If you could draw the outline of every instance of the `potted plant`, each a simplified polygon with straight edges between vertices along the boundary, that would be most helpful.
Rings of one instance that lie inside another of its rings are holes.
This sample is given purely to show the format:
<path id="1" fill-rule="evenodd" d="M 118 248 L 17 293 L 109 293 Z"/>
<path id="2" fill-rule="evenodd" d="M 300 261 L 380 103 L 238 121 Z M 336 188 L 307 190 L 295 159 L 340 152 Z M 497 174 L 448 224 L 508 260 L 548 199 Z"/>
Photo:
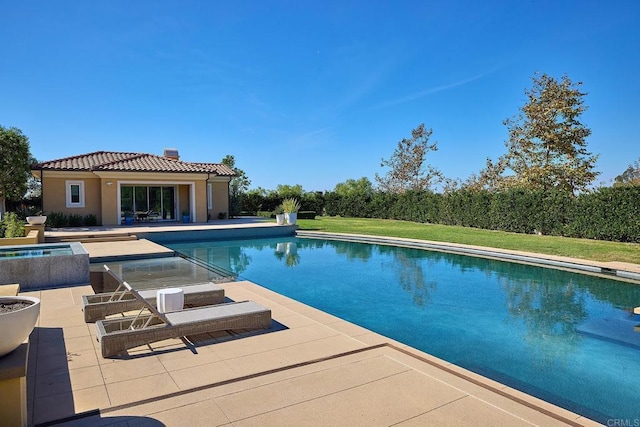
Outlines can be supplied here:
<path id="1" fill-rule="evenodd" d="M 297 199 L 293 198 L 290 198 L 283 200 L 282 204 L 285 214 L 285 219 L 288 225 L 293 225 L 297 222 L 297 213 L 300 208 L 300 204 Z"/>
<path id="2" fill-rule="evenodd" d="M 190 221 L 190 214 L 188 210 L 184 210 L 182 213 L 182 222 L 185 223 L 189 223 Z"/>
<path id="3" fill-rule="evenodd" d="M 277 225 L 283 225 L 285 222 L 285 216 L 284 209 L 282 205 L 278 205 L 275 209 L 274 211 Z"/>
<path id="4" fill-rule="evenodd" d="M 134 221 L 134 216 L 132 211 L 127 210 L 125 211 L 124 212 L 124 221 L 125 225 L 133 225 Z"/>

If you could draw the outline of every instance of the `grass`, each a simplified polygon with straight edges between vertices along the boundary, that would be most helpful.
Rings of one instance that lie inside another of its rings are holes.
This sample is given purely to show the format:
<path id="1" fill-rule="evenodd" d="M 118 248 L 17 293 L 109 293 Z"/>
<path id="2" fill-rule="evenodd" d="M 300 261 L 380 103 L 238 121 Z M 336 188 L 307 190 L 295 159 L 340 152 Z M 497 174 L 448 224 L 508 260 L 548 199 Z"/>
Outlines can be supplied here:
<path id="1" fill-rule="evenodd" d="M 602 262 L 622 262 L 640 264 L 640 244 L 634 244 L 550 236 L 531 235 L 453 226 L 426 224 L 392 220 L 330 217 L 318 217 L 314 220 L 297 220 L 300 230 L 333 232 L 409 238 L 432 241 L 453 243 L 522 251 L 535 253 L 569 257 Z"/>

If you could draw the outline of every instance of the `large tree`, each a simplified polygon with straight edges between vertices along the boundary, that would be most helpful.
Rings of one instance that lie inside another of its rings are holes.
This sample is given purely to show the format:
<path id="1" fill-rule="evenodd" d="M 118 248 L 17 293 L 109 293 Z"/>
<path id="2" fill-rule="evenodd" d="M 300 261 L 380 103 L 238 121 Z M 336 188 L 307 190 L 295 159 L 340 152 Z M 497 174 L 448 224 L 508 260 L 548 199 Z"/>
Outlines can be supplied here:
<path id="1" fill-rule="evenodd" d="M 30 164 L 32 157 L 30 153 L 29 140 L 20 130 L 14 127 L 8 129 L 0 125 L 0 220 L 3 216 L 6 209 L 5 199 L 18 199 L 24 196 L 27 190 L 27 183 L 30 176 Z"/>
<path id="2" fill-rule="evenodd" d="M 357 180 L 353 179 L 347 179 L 347 181 L 340 183 L 336 185 L 333 191 L 337 194 L 344 197 L 347 196 L 360 195 L 358 196 L 368 197 L 372 195 L 374 191 L 373 189 L 373 185 L 367 177 L 363 177 Z"/>
<path id="3" fill-rule="evenodd" d="M 432 133 L 432 129 L 425 129 L 424 123 L 412 130 L 412 137 L 408 139 L 404 138 L 398 142 L 396 149 L 388 160 L 382 159 L 381 166 L 391 168 L 384 177 L 376 173 L 375 178 L 380 189 L 385 192 L 400 193 L 410 190 L 424 191 L 431 190 L 432 186 L 442 181 L 442 175 L 439 170 L 425 163 L 427 154 L 431 151 L 437 151 L 437 143 L 428 143 Z"/>
<path id="4" fill-rule="evenodd" d="M 302 185 L 298 184 L 293 185 L 283 184 L 278 184 L 275 191 L 276 197 L 283 199 L 291 198 L 295 198 L 299 200 L 301 199 L 304 193 L 304 189 L 303 189 Z"/>
<path id="5" fill-rule="evenodd" d="M 247 191 L 251 183 L 245 172 L 241 169 L 235 167 L 235 159 L 233 155 L 228 155 L 223 158 L 221 163 L 227 166 L 235 172 L 236 176 L 231 179 L 229 185 L 230 211 L 230 216 L 236 216 L 240 214 L 243 194 Z"/>
<path id="6" fill-rule="evenodd" d="M 532 79 L 533 83 L 532 89 L 525 91 L 528 102 L 520 108 L 520 113 L 513 118 L 503 121 L 509 132 L 509 139 L 506 143 L 508 150 L 503 159 L 507 168 L 515 174 L 509 184 L 536 189 L 562 189 L 573 193 L 586 189 L 600 173 L 593 170 L 598 156 L 588 153 L 586 139 L 592 133 L 581 121 L 581 115 L 587 108 L 584 104 L 585 93 L 580 91 L 581 82 L 574 83 L 565 75 L 559 80 L 546 74 L 536 73 Z"/>
<path id="7" fill-rule="evenodd" d="M 614 186 L 640 185 L 640 159 L 637 159 L 633 164 L 629 165 L 627 169 L 620 175 L 616 176 L 614 180 Z"/>
<path id="8" fill-rule="evenodd" d="M 32 199 L 34 198 L 38 198 L 42 196 L 42 182 L 31 174 L 28 179 L 27 184 L 26 198 Z M 30 160 L 30 165 L 36 165 L 40 162 L 32 156 Z"/>
<path id="9" fill-rule="evenodd" d="M 478 191 L 482 190 L 497 191 L 509 186 L 514 177 L 507 178 L 502 175 L 505 171 L 506 167 L 506 162 L 505 158 L 500 158 L 496 163 L 489 158 L 486 158 L 486 166 L 477 174 L 473 174 L 465 181 L 461 184 L 461 188 Z"/>

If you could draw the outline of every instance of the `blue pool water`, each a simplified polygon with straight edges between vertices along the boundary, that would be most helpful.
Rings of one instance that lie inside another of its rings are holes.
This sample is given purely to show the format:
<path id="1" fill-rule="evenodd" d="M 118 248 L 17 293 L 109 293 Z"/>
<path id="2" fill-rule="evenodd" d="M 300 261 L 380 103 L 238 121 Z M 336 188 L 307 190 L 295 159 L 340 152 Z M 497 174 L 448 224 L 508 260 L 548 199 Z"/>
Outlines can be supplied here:
<path id="1" fill-rule="evenodd" d="M 0 248 L 0 260 L 5 259 L 28 258 L 62 255 L 72 255 L 73 253 L 72 249 L 68 246 L 51 246 L 39 245 L 27 248 Z"/>
<path id="2" fill-rule="evenodd" d="M 467 256 L 387 246 L 291 237 L 287 238 L 165 244 L 175 250 L 200 261 L 237 273 L 241 279 L 245 279 L 488 377 L 603 423 L 610 419 L 640 421 L 640 333 L 632 329 L 640 323 L 640 316 L 634 316 L 629 309 L 640 304 L 640 285 L 565 271 Z"/>

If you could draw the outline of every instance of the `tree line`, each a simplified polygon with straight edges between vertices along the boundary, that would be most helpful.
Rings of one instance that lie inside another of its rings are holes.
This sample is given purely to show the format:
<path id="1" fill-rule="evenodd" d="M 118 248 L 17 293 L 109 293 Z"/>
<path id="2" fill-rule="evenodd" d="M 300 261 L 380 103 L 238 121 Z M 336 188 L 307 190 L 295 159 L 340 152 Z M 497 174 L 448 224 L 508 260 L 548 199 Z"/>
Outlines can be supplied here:
<path id="1" fill-rule="evenodd" d="M 382 160 L 380 166 L 387 169 L 386 175 L 375 174 L 376 186 L 368 178 L 350 179 L 336 185 L 333 191 L 322 193 L 305 193 L 300 186 L 278 186 L 277 190 L 246 189 L 238 194 L 240 207 L 247 213 L 272 210 L 284 197 L 298 197 L 304 209 L 322 214 L 358 217 L 389 218 L 529 233 L 539 233 L 631 242 L 640 242 L 640 194 L 638 188 L 626 189 L 620 187 L 635 187 L 640 185 L 640 158 L 614 179 L 613 188 L 593 188 L 593 183 L 600 173 L 595 170 L 598 157 L 587 150 L 587 139 L 592 132 L 582 121 L 581 115 L 587 110 L 580 82 L 574 84 L 566 74 L 559 79 L 537 72 L 532 78 L 532 87 L 524 92 L 528 99 L 515 116 L 504 121 L 509 137 L 505 143 L 506 152 L 497 159 L 487 158 L 485 167 L 465 180 L 445 178 L 441 171 L 427 162 L 428 153 L 438 150 L 437 143 L 429 141 L 434 131 L 421 124 L 411 131 L 411 137 L 400 140 L 391 156 Z M 436 186 L 442 187 L 440 192 L 435 191 Z"/>
<path id="2" fill-rule="evenodd" d="M 465 180 L 445 178 L 440 170 L 427 162 L 428 154 L 438 149 L 437 142 L 429 141 L 434 131 L 421 124 L 411 131 L 411 137 L 400 140 L 389 159 L 382 159 L 380 166 L 387 169 L 386 174 L 375 174 L 375 185 L 367 178 L 353 179 L 337 184 L 333 191 L 339 194 L 359 193 L 367 195 L 374 191 L 386 193 L 402 193 L 408 191 L 435 191 L 438 186 L 444 194 L 458 189 L 496 192 L 514 188 L 531 190 L 562 191 L 574 195 L 591 191 L 595 180 L 600 174 L 595 168 L 598 157 L 587 150 L 587 139 L 592 132 L 582 121 L 581 115 L 587 110 L 584 99 L 587 94 L 581 91 L 582 82 L 574 83 L 564 74 L 559 80 L 546 74 L 535 73 L 532 79 L 532 87 L 524 91 L 528 100 L 514 117 L 503 120 L 510 136 L 505 143 L 506 152 L 497 159 L 487 158 L 485 167 Z M 280 193 L 294 189 L 295 196 L 302 197 L 303 190 L 297 186 L 283 186 L 274 190 L 257 189 L 249 190 L 246 184 L 238 193 L 253 199 L 259 196 L 268 199 L 284 195 Z M 640 185 L 640 158 L 615 179 L 613 185 Z"/>

